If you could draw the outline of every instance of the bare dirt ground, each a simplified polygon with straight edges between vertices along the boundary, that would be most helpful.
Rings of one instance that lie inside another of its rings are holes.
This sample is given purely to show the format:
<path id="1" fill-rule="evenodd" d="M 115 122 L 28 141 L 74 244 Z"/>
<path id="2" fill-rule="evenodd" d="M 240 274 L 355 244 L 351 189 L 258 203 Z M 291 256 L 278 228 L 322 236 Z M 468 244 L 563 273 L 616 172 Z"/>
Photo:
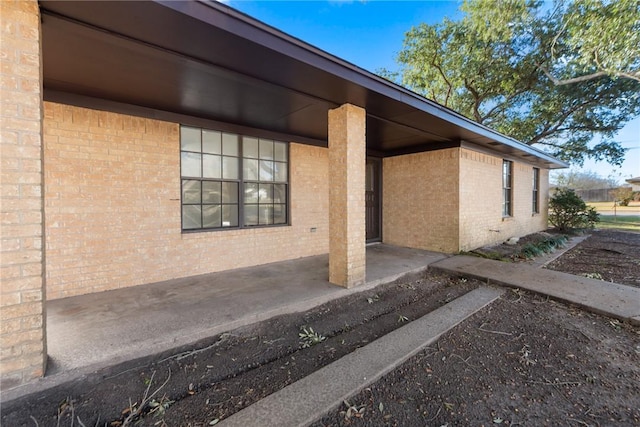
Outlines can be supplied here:
<path id="1" fill-rule="evenodd" d="M 640 329 L 537 296 L 511 290 L 500 300 L 465 321 L 427 349 L 316 423 L 315 426 L 404 426 L 505 425 L 628 426 L 640 424 Z M 369 342 L 425 314 L 478 286 L 479 282 L 429 273 L 422 276 L 330 302 L 307 312 L 283 316 L 211 338 L 189 347 L 106 370 L 79 381 L 6 404 L 2 407 L 2 426 L 120 426 L 124 425 L 165 426 L 209 426 Z M 617 282 L 630 284 L 637 279 L 638 266 L 608 240 L 620 238 L 630 248 L 640 246 L 640 234 L 621 236 L 598 233 L 559 259 L 553 269 L 583 273 L 576 265 L 584 260 L 579 256 L 569 256 L 587 245 L 616 251 L 601 269 L 591 268 L 588 273 L 608 274 L 606 269 L 619 272 Z M 298 334 L 309 326 L 320 335 L 307 334 L 306 340 Z M 305 347 L 315 337 L 318 343 Z"/>
<path id="2" fill-rule="evenodd" d="M 548 265 L 547 268 L 570 273 L 633 286 L 640 287 L 640 234 L 613 230 L 601 230 L 593 233 L 591 237 L 577 247 L 569 251 L 561 257 Z"/>

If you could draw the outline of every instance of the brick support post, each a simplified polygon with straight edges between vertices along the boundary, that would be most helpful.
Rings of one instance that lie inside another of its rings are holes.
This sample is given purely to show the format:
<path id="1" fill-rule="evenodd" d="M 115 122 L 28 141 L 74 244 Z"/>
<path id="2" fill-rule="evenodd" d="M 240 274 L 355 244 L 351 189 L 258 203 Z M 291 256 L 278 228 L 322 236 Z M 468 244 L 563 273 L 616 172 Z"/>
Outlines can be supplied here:
<path id="1" fill-rule="evenodd" d="M 44 296 L 43 206 L 42 133 L 42 76 L 40 20 L 38 3 L 34 0 L 17 1 L 3 0 L 0 4 L 0 98 L 2 114 L 0 120 L 0 281 L 0 388 L 6 390 L 43 375 L 46 367 L 46 346 Z"/>
<path id="2" fill-rule="evenodd" d="M 334 284 L 349 288 L 364 283 L 366 262 L 365 257 L 365 178 L 366 144 L 365 138 L 366 116 L 364 109 L 348 104 L 328 111 L 329 179 L 329 281 Z"/>

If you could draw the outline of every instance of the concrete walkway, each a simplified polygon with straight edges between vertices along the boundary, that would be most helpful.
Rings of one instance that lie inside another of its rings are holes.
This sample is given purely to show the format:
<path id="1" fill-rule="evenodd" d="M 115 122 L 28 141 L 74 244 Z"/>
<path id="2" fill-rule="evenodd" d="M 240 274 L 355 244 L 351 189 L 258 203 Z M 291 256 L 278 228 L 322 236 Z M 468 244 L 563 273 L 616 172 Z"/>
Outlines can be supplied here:
<path id="1" fill-rule="evenodd" d="M 392 332 L 248 407 L 222 421 L 219 425 L 225 427 L 256 425 L 267 426 L 307 426 L 340 405 L 347 399 L 397 367 L 426 346 L 437 340 L 439 336 L 502 295 L 503 290 L 489 287 L 481 287 L 403 327 Z M 447 273 L 475 278 L 500 285 L 525 289 L 584 307 L 591 310 L 640 325 L 640 289 L 634 287 L 585 278 L 540 268 L 585 238 L 572 240 L 569 247 L 532 265 L 523 263 L 509 263 L 468 256 L 455 256 L 435 262 L 429 267 Z"/>
<path id="2" fill-rule="evenodd" d="M 603 281 L 535 267 L 521 263 L 509 263 L 468 256 L 456 256 L 433 263 L 431 268 L 453 274 L 471 277 L 486 281 L 490 284 L 495 284 L 519 288 L 541 294 L 547 295 L 562 301 L 578 305 L 588 310 L 635 324 L 640 324 L 640 288 Z"/>
<path id="3" fill-rule="evenodd" d="M 380 378 L 438 339 L 441 335 L 498 298 L 504 293 L 503 289 L 481 287 L 462 296 L 453 301 L 343 357 L 306 377 L 260 400 L 219 423 L 220 427 L 243 427 L 257 425 L 264 427 L 284 427 L 305 426 L 315 421 L 350 397 Z"/>

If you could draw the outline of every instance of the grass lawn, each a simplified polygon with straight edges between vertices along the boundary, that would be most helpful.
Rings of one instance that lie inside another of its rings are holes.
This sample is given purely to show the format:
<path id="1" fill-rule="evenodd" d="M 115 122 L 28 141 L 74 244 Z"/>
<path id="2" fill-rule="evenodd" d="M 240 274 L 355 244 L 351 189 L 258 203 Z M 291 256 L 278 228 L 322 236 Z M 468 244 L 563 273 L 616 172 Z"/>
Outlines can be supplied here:
<path id="1" fill-rule="evenodd" d="M 605 215 L 600 214 L 600 221 L 597 225 L 597 228 L 618 229 L 624 230 L 635 231 L 640 232 L 640 215 L 627 215 L 623 216 Z"/>
<path id="2" fill-rule="evenodd" d="M 599 212 L 603 211 L 610 212 L 614 210 L 614 202 L 587 202 L 587 205 L 595 208 Z M 637 212 L 640 216 L 640 202 L 633 201 L 627 206 L 616 206 L 615 208 L 617 212 Z"/>

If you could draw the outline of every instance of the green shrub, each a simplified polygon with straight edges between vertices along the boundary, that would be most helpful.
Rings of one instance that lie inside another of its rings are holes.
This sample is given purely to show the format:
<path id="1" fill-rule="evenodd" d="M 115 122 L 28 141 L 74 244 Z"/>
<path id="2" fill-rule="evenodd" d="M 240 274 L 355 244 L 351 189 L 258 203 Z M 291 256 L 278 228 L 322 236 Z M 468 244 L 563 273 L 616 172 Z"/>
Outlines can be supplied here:
<path id="1" fill-rule="evenodd" d="M 576 229 L 593 228 L 599 220 L 599 215 L 593 207 L 588 207 L 584 201 L 571 189 L 558 189 L 550 199 L 549 204 L 549 222 L 555 227 L 564 232 L 570 231 Z"/>
<path id="2" fill-rule="evenodd" d="M 552 253 L 558 248 L 565 245 L 568 240 L 567 236 L 563 235 L 559 235 L 550 237 L 535 243 L 529 243 L 524 246 L 523 247 L 518 255 L 519 258 L 532 259 L 547 253 Z"/>

